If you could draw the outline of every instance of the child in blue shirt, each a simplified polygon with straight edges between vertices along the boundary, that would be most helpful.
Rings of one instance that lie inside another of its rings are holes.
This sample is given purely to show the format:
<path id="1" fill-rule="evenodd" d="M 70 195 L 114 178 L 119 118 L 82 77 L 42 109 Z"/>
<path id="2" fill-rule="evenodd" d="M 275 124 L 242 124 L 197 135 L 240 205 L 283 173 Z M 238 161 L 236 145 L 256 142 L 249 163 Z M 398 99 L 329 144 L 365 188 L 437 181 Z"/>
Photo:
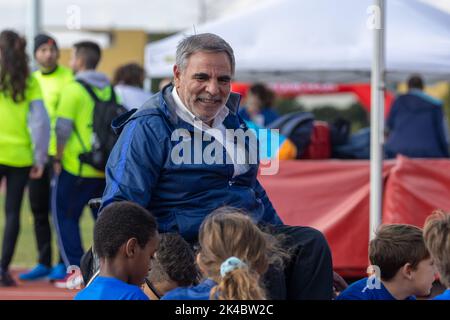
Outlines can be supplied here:
<path id="1" fill-rule="evenodd" d="M 159 246 L 159 237 L 156 220 L 147 210 L 136 204 L 125 201 L 110 204 L 101 213 L 94 227 L 94 250 L 100 259 L 100 268 L 99 275 L 84 289 L 75 296 L 75 300 L 149 300 L 140 288 L 150 268 L 150 260 Z"/>
<path id="2" fill-rule="evenodd" d="M 243 214 L 234 208 L 224 207 L 216 210 L 205 219 L 200 227 L 199 238 L 200 250 L 197 256 L 197 263 L 206 280 L 195 286 L 174 289 L 163 296 L 163 300 L 256 300 L 266 299 L 266 293 L 260 282 L 263 274 L 271 263 L 282 263 L 281 256 L 276 254 L 277 250 L 277 242 L 269 235 L 263 232 L 254 224 L 249 216 Z"/>
<path id="3" fill-rule="evenodd" d="M 190 245 L 184 240 L 180 234 L 176 233 L 164 233 L 160 235 L 160 245 L 151 262 L 151 268 L 143 286 L 143 290 L 150 300 L 158 300 L 169 291 L 179 287 L 187 287 L 198 284 L 201 276 L 195 262 L 195 255 Z"/>
<path id="4" fill-rule="evenodd" d="M 435 278 L 435 269 L 433 261 L 425 245 L 424 239 L 420 228 L 410 225 L 400 224 L 382 225 L 377 233 L 375 238 L 369 243 L 369 259 L 371 263 L 371 267 L 376 273 L 368 278 L 362 279 L 352 284 L 339 295 L 336 300 L 415 300 L 415 296 L 425 296 L 429 295 Z"/>
<path id="5" fill-rule="evenodd" d="M 441 294 L 433 298 L 433 300 L 450 300 L 450 214 L 439 210 L 432 213 L 432 215 L 427 218 L 424 228 L 424 237 L 426 245 L 430 253 L 434 260 L 440 277 L 440 281 L 448 288 Z"/>

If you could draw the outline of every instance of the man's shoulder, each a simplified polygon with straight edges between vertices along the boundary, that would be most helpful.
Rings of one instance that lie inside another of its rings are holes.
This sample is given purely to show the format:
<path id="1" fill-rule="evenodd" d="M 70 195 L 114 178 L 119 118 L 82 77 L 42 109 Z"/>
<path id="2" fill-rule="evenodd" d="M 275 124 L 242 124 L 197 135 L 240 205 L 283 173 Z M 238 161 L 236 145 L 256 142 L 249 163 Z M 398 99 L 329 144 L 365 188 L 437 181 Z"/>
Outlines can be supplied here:
<path id="1" fill-rule="evenodd" d="M 74 81 L 74 75 L 72 70 L 66 67 L 59 65 L 57 71 L 56 77 L 61 81 L 63 86 L 66 84 L 71 82 Z"/>
<path id="2" fill-rule="evenodd" d="M 127 120 L 127 122 L 136 121 L 140 123 L 146 123 L 154 125 L 165 125 L 165 120 L 164 114 L 160 107 L 160 97 L 156 94 L 151 96 L 149 100 L 141 107 L 134 112 Z"/>
<path id="3" fill-rule="evenodd" d="M 70 93 L 79 94 L 85 91 L 81 84 L 74 80 L 71 80 L 63 86 L 62 91 L 66 93 Z"/>
<path id="4" fill-rule="evenodd" d="M 58 72 L 62 73 L 66 75 L 70 75 L 73 79 L 73 71 L 69 68 L 62 65 L 58 65 Z"/>
<path id="5" fill-rule="evenodd" d="M 399 97 L 400 98 L 404 99 L 405 101 L 413 99 L 417 101 L 419 101 L 423 104 L 424 103 L 431 105 L 435 107 L 442 107 L 443 102 L 440 100 L 422 91 L 418 90 L 410 90 L 409 92 Z"/>
<path id="6" fill-rule="evenodd" d="M 155 97 L 153 96 L 140 108 L 134 111 L 130 111 L 113 121 L 113 127 L 116 132 L 119 133 L 127 127 L 132 128 L 139 127 L 143 132 L 147 132 L 149 130 L 153 131 L 158 138 L 159 139 L 170 134 L 170 130 L 166 119 L 163 113 L 155 102 Z"/>

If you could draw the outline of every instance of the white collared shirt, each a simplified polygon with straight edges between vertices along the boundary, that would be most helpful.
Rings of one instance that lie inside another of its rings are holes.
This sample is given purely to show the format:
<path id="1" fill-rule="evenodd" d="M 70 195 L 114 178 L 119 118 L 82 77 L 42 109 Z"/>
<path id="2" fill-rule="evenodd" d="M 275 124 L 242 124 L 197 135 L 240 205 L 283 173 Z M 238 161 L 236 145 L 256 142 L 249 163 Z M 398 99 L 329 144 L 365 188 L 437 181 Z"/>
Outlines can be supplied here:
<path id="1" fill-rule="evenodd" d="M 233 177 L 243 174 L 249 170 L 249 165 L 245 164 L 246 154 L 245 145 L 234 143 L 234 136 L 230 135 L 226 135 L 226 128 L 223 123 L 223 122 L 229 113 L 229 109 L 224 105 L 218 112 L 211 126 L 209 126 L 191 112 L 184 104 L 181 100 L 177 92 L 175 86 L 172 91 L 172 95 L 176 105 L 176 114 L 184 121 L 192 125 L 199 130 L 213 137 L 224 146 L 227 153 L 233 161 L 234 169 Z M 235 150 L 235 157 L 230 156 L 234 153 Z M 233 150 L 230 148 L 236 148 Z"/>

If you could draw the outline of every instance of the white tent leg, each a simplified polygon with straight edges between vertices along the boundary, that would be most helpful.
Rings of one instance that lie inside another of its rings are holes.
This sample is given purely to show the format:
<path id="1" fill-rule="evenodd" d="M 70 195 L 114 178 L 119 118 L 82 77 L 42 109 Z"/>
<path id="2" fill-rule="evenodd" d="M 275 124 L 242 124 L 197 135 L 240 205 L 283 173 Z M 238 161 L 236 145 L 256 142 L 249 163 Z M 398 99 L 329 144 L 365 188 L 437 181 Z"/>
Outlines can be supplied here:
<path id="1" fill-rule="evenodd" d="M 371 124 L 370 179 L 370 239 L 374 238 L 376 230 L 381 223 L 382 211 L 382 196 L 383 184 L 382 186 L 383 154 L 384 126 L 384 89 L 385 85 L 384 76 L 384 43 L 385 21 L 385 0 L 375 0 L 375 5 L 379 10 L 379 25 L 373 29 L 374 39 L 373 55 L 372 60 L 371 83 Z"/>
<path id="2" fill-rule="evenodd" d="M 26 33 L 27 49 L 27 53 L 29 57 L 30 65 L 31 69 L 35 69 L 34 51 L 33 53 L 34 42 L 34 38 L 41 30 L 41 0 L 27 0 L 27 12 Z"/>

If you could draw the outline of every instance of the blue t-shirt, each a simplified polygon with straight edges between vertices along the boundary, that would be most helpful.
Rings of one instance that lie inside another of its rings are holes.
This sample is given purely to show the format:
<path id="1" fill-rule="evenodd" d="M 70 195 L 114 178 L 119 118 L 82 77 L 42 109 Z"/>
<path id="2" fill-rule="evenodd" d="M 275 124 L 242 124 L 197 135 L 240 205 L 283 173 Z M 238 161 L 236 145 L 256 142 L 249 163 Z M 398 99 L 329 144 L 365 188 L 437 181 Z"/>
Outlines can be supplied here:
<path id="1" fill-rule="evenodd" d="M 209 278 L 196 286 L 186 287 L 182 287 L 176 288 L 166 293 L 160 300 L 209 300 L 210 292 L 213 287 L 218 284 Z"/>
<path id="2" fill-rule="evenodd" d="M 74 300 L 149 300 L 148 298 L 138 286 L 128 284 L 120 280 L 113 278 L 97 276 L 99 277 L 95 278 L 89 286 L 82 290 L 75 296 Z"/>
<path id="3" fill-rule="evenodd" d="M 439 295 L 434 297 L 432 300 L 450 300 L 450 289 L 447 289 L 447 290 L 443 292 L 443 293 Z"/>
<path id="4" fill-rule="evenodd" d="M 362 279 L 351 284 L 349 287 L 339 294 L 336 300 L 397 300 L 386 288 L 380 280 L 380 288 L 369 288 L 368 283 L 368 277 Z M 404 300 L 416 300 L 415 296 L 409 296 Z"/>

